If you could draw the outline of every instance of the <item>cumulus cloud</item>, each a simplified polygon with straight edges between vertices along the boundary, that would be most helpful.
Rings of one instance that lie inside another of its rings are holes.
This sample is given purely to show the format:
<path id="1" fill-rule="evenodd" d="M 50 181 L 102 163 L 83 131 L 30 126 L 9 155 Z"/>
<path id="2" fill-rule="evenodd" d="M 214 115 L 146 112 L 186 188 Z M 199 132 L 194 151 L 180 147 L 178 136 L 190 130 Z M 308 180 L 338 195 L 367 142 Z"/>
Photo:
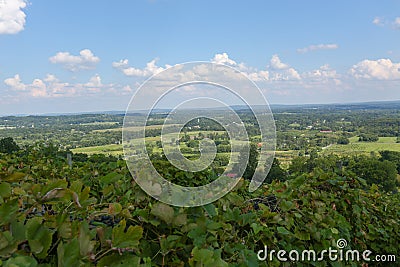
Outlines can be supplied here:
<path id="1" fill-rule="evenodd" d="M 47 85 L 40 79 L 34 79 L 34 80 L 30 86 L 29 85 L 32 97 L 47 97 L 48 95 L 47 89 Z"/>
<path id="2" fill-rule="evenodd" d="M 396 80 L 400 79 L 400 63 L 395 63 L 388 59 L 380 59 L 376 60 L 364 60 L 358 63 L 351 68 L 349 72 L 354 77 L 358 79 L 365 79 L 388 80 Z"/>
<path id="3" fill-rule="evenodd" d="M 71 71 L 75 71 L 89 69 L 93 69 L 100 60 L 100 58 L 94 55 L 91 50 L 87 49 L 84 49 L 79 52 L 79 55 L 72 55 L 68 52 L 59 52 L 55 55 L 49 58 L 50 62 L 54 64 L 61 64 L 67 69 Z"/>
<path id="4" fill-rule="evenodd" d="M 102 85 L 101 78 L 97 73 L 96 75 L 90 78 L 89 82 L 85 84 L 88 87 L 101 87 Z"/>
<path id="5" fill-rule="evenodd" d="M 124 59 L 117 62 L 113 62 L 112 65 L 115 68 L 121 70 L 124 75 L 129 76 L 144 77 L 148 77 L 156 74 L 164 70 L 166 70 L 164 69 L 170 66 L 166 64 L 165 68 L 161 67 L 160 67 L 156 65 L 157 59 L 154 59 L 146 64 L 146 67 L 143 69 L 136 68 L 129 66 L 129 62 L 128 59 Z"/>
<path id="6" fill-rule="evenodd" d="M 289 68 L 289 65 L 281 62 L 281 61 L 278 55 L 274 54 L 276 55 L 273 55 L 270 61 L 270 66 L 273 70 L 274 69 L 280 70 Z"/>
<path id="7" fill-rule="evenodd" d="M 251 80 L 256 81 L 268 81 L 270 77 L 270 74 L 268 70 L 263 70 L 256 72 L 252 72 L 248 74 L 248 76 Z"/>
<path id="8" fill-rule="evenodd" d="M 226 52 L 221 54 L 216 54 L 212 60 L 211 61 L 211 62 L 219 64 L 224 64 L 229 65 L 236 66 L 237 64 L 234 60 L 230 59 Z"/>
<path id="9" fill-rule="evenodd" d="M 59 81 L 57 77 L 56 76 L 51 74 L 47 74 L 45 79 L 43 80 L 49 83 L 54 83 Z"/>
<path id="10" fill-rule="evenodd" d="M 308 72 L 305 72 L 302 76 L 305 78 L 315 79 L 336 78 L 338 77 L 336 70 L 331 69 L 331 68 L 327 63 L 319 68 Z"/>
<path id="11" fill-rule="evenodd" d="M 270 60 L 270 64 L 267 67 L 268 74 L 269 80 L 274 81 L 281 81 L 296 80 L 300 80 L 301 78 L 300 74 L 298 73 L 296 69 L 292 68 L 289 64 L 283 63 L 277 54 L 274 54 Z"/>
<path id="12" fill-rule="evenodd" d="M 22 91 L 26 89 L 26 88 L 25 84 L 23 84 L 19 75 L 20 74 L 16 74 L 14 77 L 8 78 L 4 80 L 4 83 L 10 87 L 16 90 Z"/>
<path id="13" fill-rule="evenodd" d="M 310 45 L 310 46 L 298 49 L 297 50 L 298 53 L 305 53 L 318 50 L 333 50 L 338 48 L 339 46 L 336 44 L 320 44 L 316 45 Z"/>
<path id="14" fill-rule="evenodd" d="M 16 34 L 24 29 L 26 14 L 22 11 L 26 6 L 26 0 L 4 0 L 0 2 L 0 34 Z"/>
<path id="15" fill-rule="evenodd" d="M 48 73 L 44 79 L 35 78 L 31 83 L 24 84 L 21 79 L 18 73 L 15 76 L 4 80 L 4 83 L 17 93 L 22 96 L 40 98 L 68 97 L 77 96 L 83 96 L 100 92 L 103 88 L 105 92 L 110 91 L 119 94 L 126 94 L 130 88 L 125 86 L 125 87 L 118 85 L 116 86 L 112 84 L 103 84 L 99 75 L 97 74 L 90 78 L 88 82 L 84 83 L 76 83 L 72 84 L 67 82 L 60 82 L 58 78 L 54 75 Z"/>
<path id="16" fill-rule="evenodd" d="M 270 80 L 273 81 L 283 81 L 296 80 L 300 80 L 301 78 L 300 74 L 293 68 L 289 68 L 279 72 L 272 72 L 270 75 Z"/>

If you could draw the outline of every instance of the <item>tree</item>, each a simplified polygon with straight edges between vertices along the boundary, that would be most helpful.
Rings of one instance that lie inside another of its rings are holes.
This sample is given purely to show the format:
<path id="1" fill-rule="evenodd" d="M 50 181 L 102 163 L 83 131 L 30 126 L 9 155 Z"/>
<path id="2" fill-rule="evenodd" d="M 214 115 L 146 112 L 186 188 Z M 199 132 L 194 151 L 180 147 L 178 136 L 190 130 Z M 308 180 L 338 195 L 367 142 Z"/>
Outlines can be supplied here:
<path id="1" fill-rule="evenodd" d="M 364 141 L 365 142 L 375 142 L 379 140 L 379 137 L 377 135 L 373 134 L 360 134 L 359 139 L 360 142 Z"/>
<path id="2" fill-rule="evenodd" d="M 291 174 L 295 174 L 308 173 L 309 170 L 308 165 L 308 159 L 305 157 L 296 157 L 295 159 L 294 157 L 289 167 L 289 173 Z"/>
<path id="3" fill-rule="evenodd" d="M 349 144 L 349 139 L 346 137 L 340 137 L 337 142 L 337 144 L 341 144 L 345 145 Z"/>
<path id="4" fill-rule="evenodd" d="M 276 158 L 274 158 L 273 161 L 271 168 L 269 172 L 265 181 L 266 183 L 270 183 L 275 180 L 281 181 L 285 181 L 287 178 L 287 174 L 285 170 L 281 168 L 280 163 L 280 161 Z"/>
<path id="5" fill-rule="evenodd" d="M 400 175 L 400 152 L 392 151 L 381 151 L 379 152 L 381 156 L 380 160 L 382 161 L 387 160 L 396 164 L 397 170 L 397 171 Z"/>
<path id="6" fill-rule="evenodd" d="M 392 162 L 385 160 L 381 161 L 381 160 L 374 158 L 368 157 L 362 156 L 364 157 L 359 157 L 349 164 L 349 169 L 355 173 L 358 176 L 366 180 L 368 184 L 375 184 L 379 186 L 386 191 L 397 191 L 396 185 L 397 177 L 397 172 L 396 165 Z"/>
<path id="7" fill-rule="evenodd" d="M 12 137 L 8 137 L 0 140 L 0 153 L 5 153 L 10 154 L 19 150 L 20 149 L 19 147 L 13 139 Z"/>
<path id="8" fill-rule="evenodd" d="M 259 153 L 257 149 L 257 145 L 254 143 L 250 143 L 248 158 L 248 162 L 246 157 L 247 155 L 245 147 L 240 153 L 238 159 L 239 163 L 234 166 L 233 169 L 234 172 L 241 172 L 240 167 L 244 165 L 243 163 L 247 161 L 247 163 L 246 167 L 242 176 L 244 179 L 251 180 L 256 169 L 257 168 L 258 160 Z"/>

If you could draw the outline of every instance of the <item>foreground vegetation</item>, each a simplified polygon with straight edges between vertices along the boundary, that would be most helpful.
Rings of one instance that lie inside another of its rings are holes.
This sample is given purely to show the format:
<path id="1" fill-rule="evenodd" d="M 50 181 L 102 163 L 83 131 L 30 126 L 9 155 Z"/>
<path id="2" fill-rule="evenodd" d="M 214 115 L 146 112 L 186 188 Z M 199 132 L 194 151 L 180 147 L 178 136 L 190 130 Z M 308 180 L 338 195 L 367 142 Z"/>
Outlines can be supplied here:
<path id="1" fill-rule="evenodd" d="M 0 171 L 0 257 L 2 266 L 229 266 L 265 266 L 267 262 L 258 261 L 256 253 L 266 245 L 271 249 L 301 250 L 312 249 L 319 251 L 335 246 L 337 239 L 344 238 L 350 243 L 346 249 L 371 250 L 374 254 L 399 255 L 400 229 L 399 194 L 386 193 L 379 185 L 371 185 L 346 167 L 338 165 L 340 158 L 319 157 L 295 160 L 285 181 L 274 181 L 251 194 L 247 190 L 248 180 L 241 180 L 234 191 L 212 204 L 195 208 L 178 208 L 169 206 L 152 199 L 137 186 L 129 173 L 123 160 L 111 156 L 97 155 L 90 156 L 73 155 L 74 162 L 70 168 L 66 159 L 67 152 L 59 151 L 57 147 L 46 145 L 35 145 L 28 149 L 1 156 Z M 326 260 L 317 266 L 360 266 L 361 262 L 330 262 Z M 283 266 L 276 259 L 267 266 Z M 308 262 L 293 264 L 293 266 L 308 266 Z"/>

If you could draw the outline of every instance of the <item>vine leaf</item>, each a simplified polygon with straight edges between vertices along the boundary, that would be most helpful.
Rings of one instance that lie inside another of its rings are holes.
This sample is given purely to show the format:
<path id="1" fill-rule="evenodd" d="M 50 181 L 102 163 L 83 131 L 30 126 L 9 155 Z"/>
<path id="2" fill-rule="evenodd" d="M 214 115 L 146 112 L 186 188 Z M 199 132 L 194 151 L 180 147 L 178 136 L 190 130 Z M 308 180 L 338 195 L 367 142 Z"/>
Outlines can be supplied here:
<path id="1" fill-rule="evenodd" d="M 28 243 L 32 252 L 37 255 L 38 258 L 46 258 L 47 254 L 52 242 L 52 238 L 53 232 L 42 224 L 43 220 L 41 217 L 34 217 L 29 220 L 26 225 L 26 236 L 28 240 Z"/>
<path id="2" fill-rule="evenodd" d="M 174 218 L 174 209 L 170 206 L 166 204 L 162 203 L 157 203 L 153 205 L 151 212 L 151 214 L 161 219 L 167 223 L 169 224 L 173 222 Z"/>
<path id="3" fill-rule="evenodd" d="M 133 248 L 138 246 L 139 245 L 139 241 L 142 237 L 143 232 L 143 228 L 140 226 L 129 226 L 129 227 L 125 233 L 126 224 L 126 220 L 122 220 L 118 225 L 113 228 L 112 233 L 112 243 L 113 247 L 120 248 Z"/>
<path id="4" fill-rule="evenodd" d="M 79 197 L 77 193 L 69 189 L 61 188 L 54 188 L 46 193 L 42 198 L 41 200 L 44 202 L 45 202 L 52 199 L 59 198 L 63 198 L 69 196 L 71 196 L 73 200 L 74 203 L 80 208 L 82 207 L 79 201 Z"/>

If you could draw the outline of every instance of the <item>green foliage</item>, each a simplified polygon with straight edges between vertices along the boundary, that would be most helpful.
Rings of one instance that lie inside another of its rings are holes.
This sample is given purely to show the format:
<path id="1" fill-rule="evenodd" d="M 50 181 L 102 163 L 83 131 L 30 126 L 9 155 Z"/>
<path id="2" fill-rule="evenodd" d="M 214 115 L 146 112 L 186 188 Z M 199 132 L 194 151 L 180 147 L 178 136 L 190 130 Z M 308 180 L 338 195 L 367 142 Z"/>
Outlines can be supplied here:
<path id="1" fill-rule="evenodd" d="M 251 180 L 255 171 L 257 167 L 259 154 L 256 143 L 250 143 L 248 154 L 245 149 L 245 148 L 240 152 L 238 160 L 238 164 L 234 165 L 233 170 L 235 172 L 241 172 L 244 170 L 240 170 L 240 166 L 245 166 L 245 169 L 242 176 L 244 179 Z M 247 162 L 247 165 L 242 164 Z"/>
<path id="2" fill-rule="evenodd" d="M 375 184 L 380 186 L 383 190 L 388 191 L 397 191 L 396 185 L 397 175 L 396 165 L 393 163 L 387 160 L 380 161 L 379 159 L 364 156 L 355 158 L 354 160 L 350 162 L 349 169 L 355 173 L 355 174 L 364 179 L 370 184 Z"/>
<path id="3" fill-rule="evenodd" d="M 249 181 L 241 180 L 233 191 L 214 203 L 202 207 L 186 208 L 172 207 L 156 201 L 143 192 L 129 174 L 124 161 L 95 157 L 83 162 L 75 162 L 71 169 L 63 157 L 43 155 L 49 151 L 44 147 L 34 147 L 21 156 L 7 155 L 0 160 L 0 259 L 3 266 L 251 266 L 266 266 L 266 262 L 257 261 L 257 251 L 267 245 L 269 249 L 301 250 L 308 249 L 322 250 L 334 245 L 339 238 L 346 238 L 351 249 L 370 250 L 377 254 L 399 254 L 400 231 L 399 194 L 382 193 L 377 186 L 368 187 L 367 183 L 352 172 L 335 164 L 341 161 L 347 167 L 348 162 L 337 157 L 317 158 L 304 162 L 308 171 L 298 175 L 293 171 L 289 179 L 283 182 L 276 180 L 253 193 L 248 192 Z M 280 262 L 272 261 L 267 266 L 281 266 Z M 348 266 L 344 261 L 331 266 Z M 330 266 L 329 262 L 322 262 L 322 266 Z M 260 200 L 256 206 L 254 199 Z"/>
<path id="4" fill-rule="evenodd" d="M 386 151 L 388 150 L 379 152 L 381 156 L 381 160 L 384 161 L 386 160 L 392 162 L 396 165 L 397 170 L 397 174 L 398 172 L 400 175 L 400 152 L 390 151 Z"/>
<path id="5" fill-rule="evenodd" d="M 287 178 L 287 172 L 282 168 L 278 159 L 274 158 L 271 168 L 265 180 L 266 183 L 270 183 L 275 180 L 278 181 L 285 181 Z"/>
<path id="6" fill-rule="evenodd" d="M 337 144 L 339 144 L 346 145 L 350 143 L 349 139 L 346 137 L 340 137 L 339 139 L 338 137 Z"/>
<path id="7" fill-rule="evenodd" d="M 6 153 L 10 154 L 19 150 L 20 149 L 19 147 L 13 139 L 12 137 L 6 137 L 8 138 L 4 138 L 0 139 L 0 153 Z"/>
<path id="8" fill-rule="evenodd" d="M 375 142 L 379 140 L 379 139 L 378 135 L 372 134 L 360 134 L 359 139 L 360 142 Z"/>

